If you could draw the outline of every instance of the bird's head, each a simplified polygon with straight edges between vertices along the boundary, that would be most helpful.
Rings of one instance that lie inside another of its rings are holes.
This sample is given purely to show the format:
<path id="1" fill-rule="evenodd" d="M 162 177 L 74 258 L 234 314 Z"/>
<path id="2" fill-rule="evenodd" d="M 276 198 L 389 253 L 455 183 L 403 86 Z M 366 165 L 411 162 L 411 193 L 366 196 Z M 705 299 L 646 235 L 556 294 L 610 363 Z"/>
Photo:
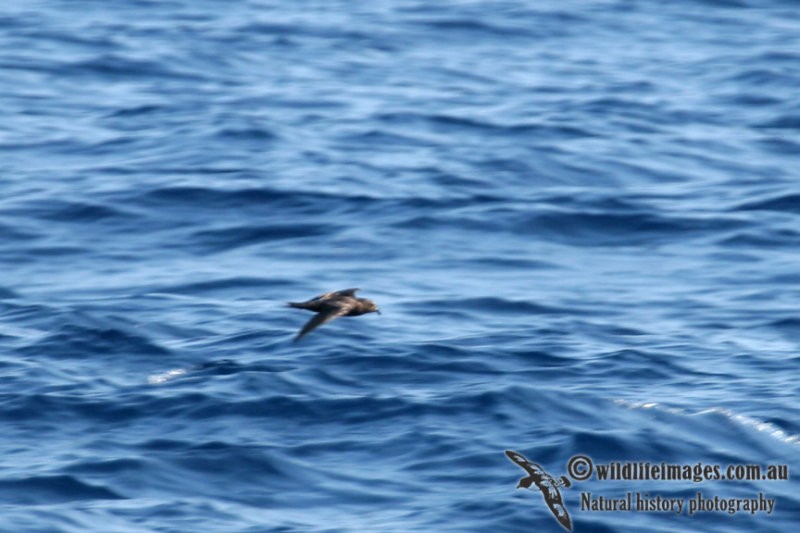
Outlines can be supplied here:
<path id="1" fill-rule="evenodd" d="M 368 307 L 368 312 L 374 312 L 380 315 L 381 313 L 380 309 L 378 307 L 374 302 L 370 301 Z"/>

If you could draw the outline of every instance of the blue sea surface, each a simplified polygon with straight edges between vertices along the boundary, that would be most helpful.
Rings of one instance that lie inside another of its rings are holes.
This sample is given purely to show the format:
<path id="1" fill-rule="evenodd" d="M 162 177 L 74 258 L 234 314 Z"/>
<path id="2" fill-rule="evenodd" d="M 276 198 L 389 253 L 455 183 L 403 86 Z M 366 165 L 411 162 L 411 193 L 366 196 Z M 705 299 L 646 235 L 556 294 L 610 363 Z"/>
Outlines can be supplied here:
<path id="1" fill-rule="evenodd" d="M 503 454 L 514 449 L 558 479 L 577 454 L 602 463 L 788 466 L 787 480 L 577 480 L 559 490 L 575 532 L 788 532 L 800 523 L 800 10 L 792 0 L 564 1 L 383 0 L 379 1 L 35 0 L 0 6 L 0 532 L 326 532 L 563 532 L 539 490 L 514 489 L 525 473 Z M 630 492 L 670 498 L 774 498 L 773 513 L 599 511 L 583 508 L 583 493 L 614 500 Z M 285 304 L 350 286 L 379 303 L 383 313 L 331 321 L 295 344 L 291 339 L 311 315 Z"/>

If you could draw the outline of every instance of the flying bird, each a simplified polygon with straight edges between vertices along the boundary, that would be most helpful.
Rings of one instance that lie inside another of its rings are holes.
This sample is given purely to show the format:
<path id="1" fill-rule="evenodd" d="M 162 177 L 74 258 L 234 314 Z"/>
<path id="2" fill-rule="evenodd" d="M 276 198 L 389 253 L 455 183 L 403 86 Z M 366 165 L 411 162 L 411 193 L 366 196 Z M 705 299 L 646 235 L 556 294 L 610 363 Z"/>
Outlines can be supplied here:
<path id="1" fill-rule="evenodd" d="M 517 452 L 510 450 L 506 450 L 505 453 L 510 460 L 525 470 L 529 475 L 520 479 L 516 488 L 530 488 L 533 484 L 542 492 L 546 504 L 558 522 L 568 531 L 572 531 L 572 521 L 564 505 L 558 486 L 570 487 L 571 483 L 566 476 L 561 476 L 560 480 L 556 480 L 542 468 L 539 464 L 528 461 L 525 457 Z"/>
<path id="2" fill-rule="evenodd" d="M 309 310 L 318 313 L 307 322 L 295 337 L 295 342 L 322 324 L 343 316 L 357 316 L 373 312 L 381 313 L 378 306 L 369 299 L 356 297 L 355 293 L 361 289 L 355 288 L 348 289 L 325 293 L 305 302 L 288 302 L 289 307 Z"/>

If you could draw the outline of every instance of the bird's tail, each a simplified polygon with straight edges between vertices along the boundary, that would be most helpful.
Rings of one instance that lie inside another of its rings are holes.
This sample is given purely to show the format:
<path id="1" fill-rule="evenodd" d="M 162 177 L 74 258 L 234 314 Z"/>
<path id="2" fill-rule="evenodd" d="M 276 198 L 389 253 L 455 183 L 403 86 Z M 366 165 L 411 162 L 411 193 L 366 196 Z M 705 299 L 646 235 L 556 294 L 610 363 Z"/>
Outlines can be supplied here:
<path id="1" fill-rule="evenodd" d="M 301 302 L 287 302 L 288 307 L 304 309 L 307 308 L 305 303 Z"/>

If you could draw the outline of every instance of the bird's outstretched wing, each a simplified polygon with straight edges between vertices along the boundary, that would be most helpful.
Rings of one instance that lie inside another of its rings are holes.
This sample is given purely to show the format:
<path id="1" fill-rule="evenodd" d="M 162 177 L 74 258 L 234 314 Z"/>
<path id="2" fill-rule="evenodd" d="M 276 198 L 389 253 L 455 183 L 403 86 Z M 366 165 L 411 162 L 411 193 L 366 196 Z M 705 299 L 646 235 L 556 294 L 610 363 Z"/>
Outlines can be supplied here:
<path id="1" fill-rule="evenodd" d="M 354 297 L 356 292 L 360 290 L 359 288 L 351 288 L 347 289 L 328 292 L 316 296 L 306 303 L 312 304 L 310 303 L 324 302 L 341 297 L 346 296 Z"/>
<path id="2" fill-rule="evenodd" d="M 352 309 L 352 305 L 342 305 L 331 306 L 319 312 L 306 323 L 294 339 L 295 342 L 319 326 L 334 319 L 347 314 Z"/>
<path id="3" fill-rule="evenodd" d="M 537 485 L 543 494 L 545 502 L 557 521 L 568 531 L 572 531 L 572 525 L 571 518 L 563 502 L 561 494 L 552 478 L 548 476 L 548 478 L 540 484 Z"/>
<path id="4" fill-rule="evenodd" d="M 356 292 L 360 290 L 359 288 L 348 288 L 350 289 L 346 289 L 337 291 L 329 294 L 336 296 L 349 296 L 354 297 Z"/>
<path id="5" fill-rule="evenodd" d="M 505 453 L 510 460 L 522 468 L 531 475 L 536 476 L 543 476 L 548 474 L 537 464 L 530 462 L 523 455 L 511 450 L 506 450 Z"/>

